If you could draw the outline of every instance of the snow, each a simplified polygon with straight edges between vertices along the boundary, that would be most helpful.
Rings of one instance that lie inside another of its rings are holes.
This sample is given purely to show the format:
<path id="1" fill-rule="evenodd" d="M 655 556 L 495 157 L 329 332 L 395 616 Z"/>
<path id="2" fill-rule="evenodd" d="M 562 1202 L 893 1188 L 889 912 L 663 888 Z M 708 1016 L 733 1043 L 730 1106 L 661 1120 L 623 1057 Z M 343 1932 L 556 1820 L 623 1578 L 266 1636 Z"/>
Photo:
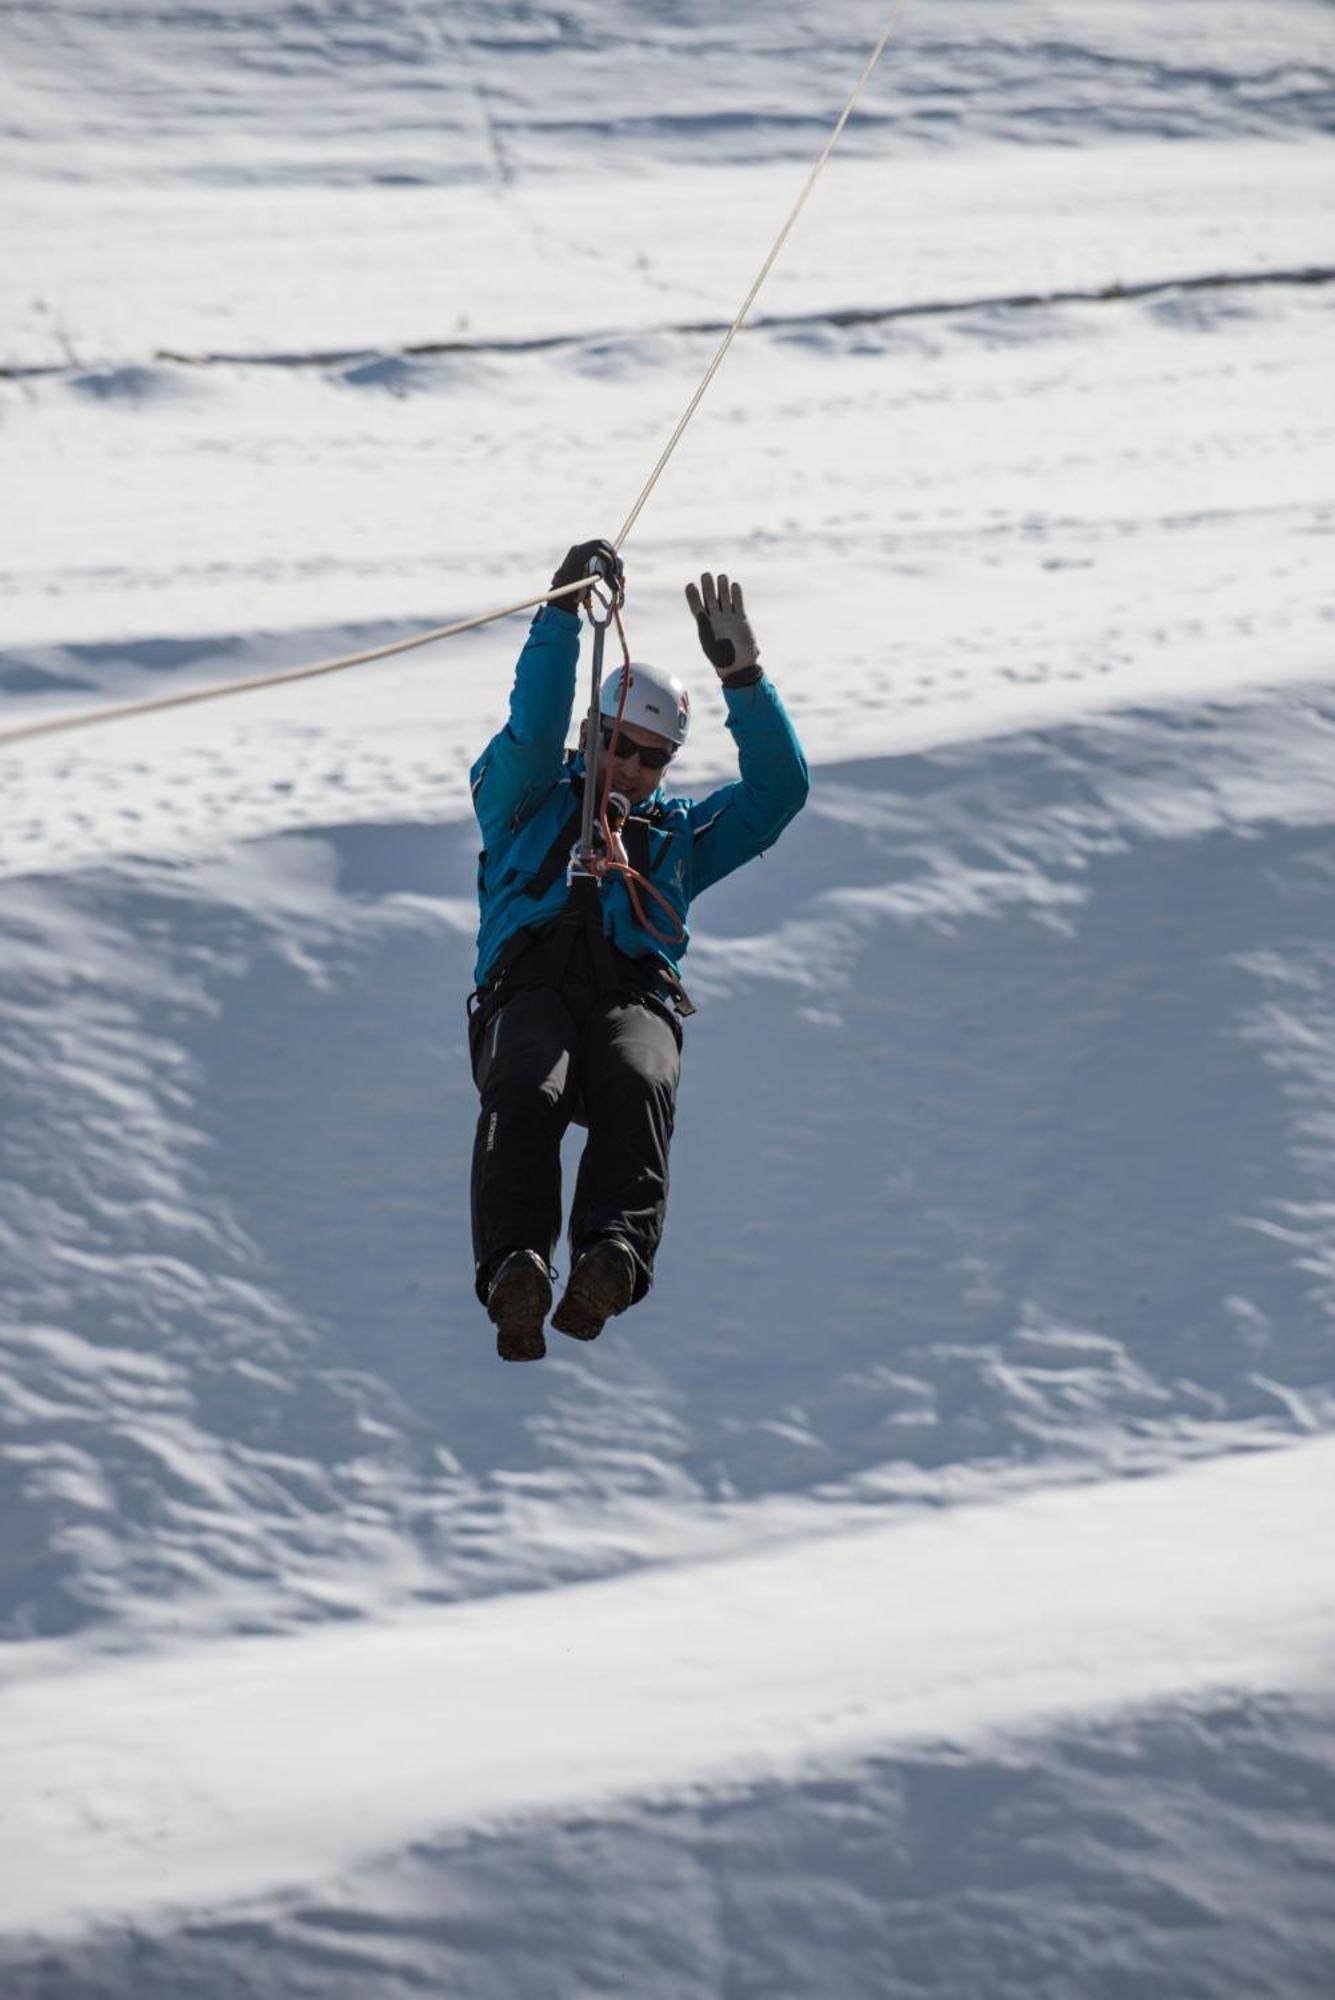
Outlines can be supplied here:
<path id="1" fill-rule="evenodd" d="M 798 1537 L 763 1555 L 559 1591 L 514 1594 L 465 1608 L 287 1641 L 232 1641 L 143 1661 L 86 1666 L 46 1654 L 43 1680 L 7 1688 L 0 1746 L 8 1782 L 0 1856 L 11 1923 L 42 1932 L 295 1885 L 443 1831 L 606 1806 L 619 1797 L 660 1799 L 724 1781 L 802 1775 L 864 1752 L 946 1740 L 961 1748 L 1044 1721 L 1213 1688 L 1320 1690 L 1335 1634 L 1326 1511 L 1335 1493 L 1335 1440 L 1279 1452 L 1224 1458 L 1173 1476 L 953 1511 L 935 1520 Z M 549 1666 L 538 1692 L 533 1662 Z"/>
<path id="2" fill-rule="evenodd" d="M 1329 657 L 1327 295 L 1282 292 L 980 316 L 752 340 L 731 359 L 631 541 L 630 635 L 643 657 L 671 657 L 692 641 L 681 584 L 721 550 L 770 616 L 760 633 L 812 756 L 826 763 L 1087 713 L 1091 706 L 1314 679 Z M 563 531 L 553 493 L 576 521 L 624 515 L 714 344 L 684 337 L 652 348 L 400 364 L 395 388 L 349 385 L 347 373 L 226 370 L 185 394 L 86 402 L 69 382 L 12 387 L 11 451 L 30 468 L 29 503 L 4 564 L 12 647 L 1 667 L 18 714 L 90 693 L 139 697 L 176 672 L 195 682 L 321 658 L 520 598 L 542 586 Z M 336 682 L 289 689 L 100 737 L 63 738 L 0 758 L 8 797 L 0 865 L 32 871 L 125 851 L 200 851 L 223 839 L 353 817 L 421 820 L 466 813 L 470 757 L 495 725 L 497 662 L 517 646 L 522 620 Z M 732 750 L 712 708 L 683 768 L 686 787 L 705 788 Z M 802 462 L 812 503 L 775 485 L 783 451 Z M 578 450 L 593 377 L 601 451 Z M 480 534 L 459 534 L 457 494 L 477 508 Z M 1108 437 L 1108 406 L 1135 412 Z"/>
<path id="3" fill-rule="evenodd" d="M 335 679 L 0 751 L 0 1981 L 7 2000 L 199 1994 L 560 1994 L 1327 1995 L 1335 1978 L 1335 1762 L 1330 1753 L 1333 1222 L 1330 229 L 1335 52 L 1329 7 L 947 0 L 906 11 L 868 98 L 628 546 L 632 644 L 694 677 L 700 723 L 680 776 L 700 792 L 730 759 L 680 591 L 706 565 L 737 573 L 816 770 L 811 804 L 773 853 L 699 904 L 669 1238 L 652 1296 L 590 1351 L 561 1341 L 541 1369 L 500 1370 L 470 1288 L 465 1176 L 474 1100 L 461 1043 L 474 917 L 466 769 L 499 717 L 522 619 Z M 695 385 L 882 23 L 861 7 L 641 5 L 59 4 L 0 19 L 0 409 L 7 473 L 0 729 L 41 714 L 304 662 L 531 595 L 574 535 L 615 531 Z"/>
<path id="4" fill-rule="evenodd" d="M 628 344 L 700 322 L 727 327 L 803 180 L 802 173 L 745 163 L 649 170 L 599 189 L 595 226 L 582 222 L 569 179 L 544 176 L 515 204 L 498 202 L 495 186 L 408 189 L 304 187 L 284 191 L 163 186 L 148 205 L 120 190 L 42 181 L 6 222 L 6 366 L 15 371 L 54 369 L 87 395 L 154 394 L 153 364 L 174 356 L 290 364 L 332 354 L 380 365 L 371 382 L 396 379 L 383 350 L 441 343 L 472 351 L 555 342 Z M 1328 147 L 1259 140 L 1245 150 L 1204 140 L 1182 156 L 1132 138 L 1101 155 L 1036 144 L 1019 156 L 985 145 L 965 161 L 948 154 L 870 161 L 835 156 L 756 307 L 759 320 L 967 305 L 972 301 L 1223 275 L 1253 277 L 1332 263 Z M 73 267 L 65 247 L 72 228 L 87 229 L 90 207 L 97 230 Z M 299 245 L 304 282 L 289 294 L 278 276 Z M 482 286 L 462 295 L 459 272 L 482 270 Z M 350 255 L 364 279 L 350 297 L 346 277 Z M 726 233 L 711 227 L 721 196 L 730 220 Z"/>

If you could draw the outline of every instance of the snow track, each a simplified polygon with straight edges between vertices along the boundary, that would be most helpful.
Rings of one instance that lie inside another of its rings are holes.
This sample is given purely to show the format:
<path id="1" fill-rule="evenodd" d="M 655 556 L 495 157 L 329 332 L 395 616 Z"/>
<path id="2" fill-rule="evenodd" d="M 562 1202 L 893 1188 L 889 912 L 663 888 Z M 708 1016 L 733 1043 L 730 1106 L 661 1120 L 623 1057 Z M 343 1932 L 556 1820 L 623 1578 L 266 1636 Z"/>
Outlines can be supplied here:
<path id="1" fill-rule="evenodd" d="M 588 341 L 652 342 L 667 330 L 726 327 L 801 182 L 789 168 L 746 160 L 593 180 L 573 162 L 526 185 L 521 206 L 486 187 L 281 186 L 250 189 L 167 183 L 133 199 L 120 187 L 37 181 L 0 221 L 0 362 L 19 376 L 41 370 L 78 373 L 149 366 L 154 356 L 215 356 L 240 362 L 433 348 L 515 351 Z M 1026 147 L 869 160 L 836 153 L 759 301 L 760 314 L 783 323 L 834 314 L 931 313 L 972 302 L 1164 287 L 1217 273 L 1244 279 L 1332 264 L 1328 196 L 1335 145 L 1313 137 L 1301 145 L 1260 138 L 1244 149 L 1210 140 L 1172 150 L 1134 139 L 1089 152 L 1033 135 Z M 735 398 L 747 361 L 735 354 L 719 387 Z"/>
<path id="2" fill-rule="evenodd" d="M 816 763 L 841 762 L 1111 706 L 1319 677 L 1329 657 L 1328 290 L 1260 288 L 1138 301 L 756 335 L 714 387 L 629 547 L 631 640 L 644 656 L 678 660 L 693 643 L 680 585 L 708 561 L 729 563 L 769 613 L 761 644 Z M 25 467 L 25 506 L 0 557 L 9 618 L 0 672 L 15 718 L 329 657 L 521 597 L 544 583 L 572 519 L 595 525 L 628 505 L 709 356 L 705 339 L 685 337 L 531 355 L 396 358 L 326 370 L 147 368 L 8 386 L 10 462 Z M 129 854 L 195 854 L 241 836 L 361 818 L 428 821 L 465 812 L 470 758 L 494 728 L 519 630 L 502 626 L 414 658 L 204 711 L 1 756 L 0 872 L 31 872 Z M 681 781 L 701 788 L 728 766 L 731 749 L 714 704 L 704 703 Z M 600 449 L 586 450 L 586 413 L 597 405 Z M 1125 420 L 1108 432 L 1110 397 Z"/>
<path id="3" fill-rule="evenodd" d="M 1216 271 L 1138 281 L 1119 279 L 1098 288 L 999 293 L 990 296 L 924 300 L 908 304 L 817 309 L 798 314 L 778 315 L 757 310 L 746 320 L 747 331 L 769 333 L 879 326 L 903 320 L 946 318 L 1000 311 L 1010 313 L 1072 305 L 1121 303 L 1202 292 L 1244 291 L 1256 287 L 1314 287 L 1335 283 L 1335 267 L 1311 265 L 1292 269 L 1269 267 L 1247 272 Z M 639 338 L 720 335 L 727 331 L 728 321 L 661 322 L 635 330 L 607 327 L 551 335 L 537 334 L 506 340 L 459 339 L 407 343 L 396 350 L 397 359 L 412 361 L 450 355 L 537 354 L 564 347 L 601 346 Z M 388 374 L 394 356 L 364 349 L 327 349 L 301 353 L 228 352 L 180 353 L 160 349 L 151 355 L 148 366 L 321 369 L 380 365 Z M 0 366 L 0 380 L 22 382 L 54 377 L 69 379 L 75 387 L 90 377 L 85 368 L 55 363 Z"/>

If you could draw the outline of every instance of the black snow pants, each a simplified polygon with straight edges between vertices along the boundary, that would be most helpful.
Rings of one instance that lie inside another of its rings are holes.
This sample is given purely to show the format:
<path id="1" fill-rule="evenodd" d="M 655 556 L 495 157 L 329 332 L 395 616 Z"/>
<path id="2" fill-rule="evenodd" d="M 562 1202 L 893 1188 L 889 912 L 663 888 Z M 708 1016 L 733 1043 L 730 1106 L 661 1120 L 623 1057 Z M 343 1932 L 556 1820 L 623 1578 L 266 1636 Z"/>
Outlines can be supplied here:
<path id="1" fill-rule="evenodd" d="M 656 996 L 623 989 L 608 991 L 582 938 L 555 985 L 520 984 L 494 1009 L 484 1007 L 472 1043 L 473 1074 L 482 1099 L 472 1163 L 472 1220 L 478 1296 L 484 1301 L 489 1272 L 501 1252 L 529 1247 L 551 1264 L 561 1230 L 561 1141 L 577 1114 L 589 1128 L 570 1213 L 569 1238 L 573 1257 L 599 1237 L 618 1236 L 630 1247 L 637 1265 L 635 1300 L 648 1292 L 665 1219 L 669 1180 L 668 1163 L 679 1080 L 681 1029 L 669 1006 Z"/>

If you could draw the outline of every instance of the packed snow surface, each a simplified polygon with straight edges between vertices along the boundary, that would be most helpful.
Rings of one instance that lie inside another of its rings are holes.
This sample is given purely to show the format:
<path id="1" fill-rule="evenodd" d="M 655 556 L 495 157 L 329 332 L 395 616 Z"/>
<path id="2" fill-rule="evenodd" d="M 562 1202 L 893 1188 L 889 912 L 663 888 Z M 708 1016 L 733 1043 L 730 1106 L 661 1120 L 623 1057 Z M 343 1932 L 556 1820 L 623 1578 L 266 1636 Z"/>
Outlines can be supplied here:
<path id="1" fill-rule="evenodd" d="M 502 1370 L 471 1291 L 466 1177 L 474 1101 L 462 1040 L 475 908 L 467 767 L 501 717 L 522 619 L 342 677 L 0 751 L 0 1985 L 7 2000 L 251 1994 L 651 1995 L 1322 1996 L 1335 1989 L 1335 1767 L 1331 1730 L 1335 1251 L 1335 699 L 1331 679 L 1335 14 L 1320 1 L 910 0 L 866 100 L 627 547 L 631 644 L 688 675 L 700 698 L 680 786 L 703 791 L 732 754 L 681 591 L 706 566 L 743 578 L 764 653 L 815 765 L 811 804 L 775 850 L 698 905 L 670 1228 L 653 1294 L 591 1350 L 561 1341 L 542 1368 Z M 301 664 L 535 594 L 570 540 L 616 531 L 732 316 L 885 18 L 862 4 L 139 4 L 0 7 L 0 410 L 6 469 L 0 731 L 44 715 Z"/>

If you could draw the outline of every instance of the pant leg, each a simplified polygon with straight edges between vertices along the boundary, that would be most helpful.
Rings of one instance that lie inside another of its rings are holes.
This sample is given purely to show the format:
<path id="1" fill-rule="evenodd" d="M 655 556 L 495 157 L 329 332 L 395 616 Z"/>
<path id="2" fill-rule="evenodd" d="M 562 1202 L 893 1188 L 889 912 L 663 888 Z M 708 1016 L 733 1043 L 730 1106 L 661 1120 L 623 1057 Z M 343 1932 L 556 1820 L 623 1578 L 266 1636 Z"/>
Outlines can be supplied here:
<path id="1" fill-rule="evenodd" d="M 680 1030 L 663 1012 L 645 1003 L 607 1000 L 592 1008 L 579 1039 L 578 1063 L 589 1134 L 580 1165 L 570 1223 L 571 1248 L 574 1255 L 597 1236 L 615 1235 L 624 1239 L 635 1254 L 638 1270 L 635 1299 L 643 1298 L 652 1281 L 653 1265 L 664 1227 L 669 1183 L 668 1158 L 673 1129 L 680 1069 Z"/>
<path id="2" fill-rule="evenodd" d="M 576 1092 L 575 1052 L 579 1029 L 559 994 L 550 988 L 532 988 L 518 990 L 490 1020 L 474 1055 L 474 1073 L 481 1097 L 481 1110 L 474 1145 L 471 1190 L 473 1240 L 479 1298 L 484 1297 L 486 1268 L 501 1250 L 532 1248 L 550 1264 L 561 1230 L 561 1141 L 569 1122 Z"/>

